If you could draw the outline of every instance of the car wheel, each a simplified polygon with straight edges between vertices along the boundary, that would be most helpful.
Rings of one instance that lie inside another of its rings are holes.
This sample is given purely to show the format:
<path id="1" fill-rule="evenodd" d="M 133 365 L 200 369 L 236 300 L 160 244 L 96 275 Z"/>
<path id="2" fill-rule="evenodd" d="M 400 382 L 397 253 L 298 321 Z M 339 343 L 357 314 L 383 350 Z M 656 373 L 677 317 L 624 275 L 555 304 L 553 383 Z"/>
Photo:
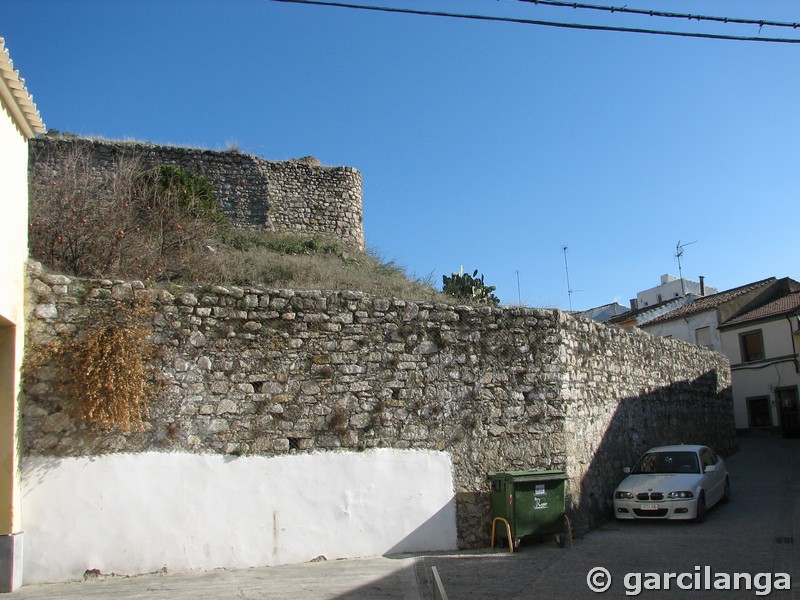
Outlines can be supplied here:
<path id="1" fill-rule="evenodd" d="M 732 497 L 731 488 L 729 478 L 726 477 L 724 491 L 722 499 L 721 497 L 721 502 L 726 503 L 730 502 Z"/>
<path id="2" fill-rule="evenodd" d="M 703 492 L 701 492 L 698 501 L 695 520 L 696 523 L 701 523 L 705 522 L 707 515 L 707 508 L 706 503 L 705 496 Z"/>

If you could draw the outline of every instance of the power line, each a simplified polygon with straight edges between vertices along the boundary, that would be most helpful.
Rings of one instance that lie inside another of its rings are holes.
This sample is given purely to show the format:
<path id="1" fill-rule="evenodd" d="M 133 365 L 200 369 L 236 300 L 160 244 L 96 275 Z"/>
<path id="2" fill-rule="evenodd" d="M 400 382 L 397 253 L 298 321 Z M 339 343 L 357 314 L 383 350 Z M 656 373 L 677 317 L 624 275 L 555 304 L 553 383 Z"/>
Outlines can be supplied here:
<path id="1" fill-rule="evenodd" d="M 442 17 L 483 21 L 500 22 L 583 30 L 634 33 L 720 40 L 800 44 L 800 39 L 756 37 L 662 30 L 581 24 L 494 16 L 432 11 L 380 6 L 351 4 L 342 2 L 323 0 L 270 0 L 274 2 L 342 8 L 368 11 Z"/>
<path id="2" fill-rule="evenodd" d="M 603 11 L 613 13 L 635 14 L 656 17 L 715 22 L 722 23 L 756 25 L 760 27 L 768 26 L 798 29 L 800 24 L 795 23 L 728 17 L 721 17 L 683 13 L 676 13 L 650 10 L 646 9 L 633 9 L 626 6 L 618 7 L 587 4 L 557 0 L 518 0 L 516 1 L 537 5 Z"/>

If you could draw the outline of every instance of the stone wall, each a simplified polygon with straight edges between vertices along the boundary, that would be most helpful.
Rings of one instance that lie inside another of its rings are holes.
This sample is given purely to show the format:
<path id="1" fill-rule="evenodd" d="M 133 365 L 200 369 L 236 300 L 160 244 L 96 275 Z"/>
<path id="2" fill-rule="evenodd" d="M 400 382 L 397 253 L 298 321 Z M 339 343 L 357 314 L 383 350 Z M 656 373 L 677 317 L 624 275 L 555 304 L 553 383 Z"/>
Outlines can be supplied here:
<path id="1" fill-rule="evenodd" d="M 616 484 L 621 480 L 623 467 L 632 465 L 641 453 L 653 446 L 668 444 L 706 444 L 727 456 L 737 449 L 733 419 L 730 366 L 726 357 L 691 344 L 665 338 L 655 338 L 637 329 L 622 329 L 577 319 L 566 319 L 563 324 L 560 369 L 562 383 L 560 398 L 566 407 L 565 438 L 566 468 L 571 477 L 573 500 L 581 509 L 574 514 L 575 527 L 582 532 L 611 516 L 611 497 Z"/>
<path id="2" fill-rule="evenodd" d="M 230 223 L 236 227 L 322 235 L 338 239 L 349 245 L 364 249 L 361 173 L 350 167 L 322 167 L 315 159 L 307 158 L 285 162 L 272 162 L 250 155 L 229 151 L 225 152 L 139 143 L 113 142 L 66 137 L 45 136 L 30 140 L 29 170 L 32 182 L 46 184 L 59 174 L 62 164 L 79 148 L 91 157 L 94 171 L 98 177 L 103 177 L 121 156 L 136 157 L 146 168 L 162 164 L 177 165 L 189 172 L 205 176 L 212 184 L 221 207 Z"/>
<path id="3" fill-rule="evenodd" d="M 601 325 L 554 310 L 459 306 L 407 302 L 352 292 L 264 290 L 216 286 L 156 289 L 137 282 L 91 281 L 44 273 L 33 264 L 29 289 L 29 357 L 62 334 L 73 334 L 93 325 L 97 312 L 134 302 L 151 304 L 153 337 L 163 351 L 157 362 L 164 391 L 151 402 L 151 415 L 142 433 L 96 432 L 73 419 L 58 389 L 53 365 L 28 359 L 22 438 L 27 456 L 84 456 L 110 453 L 159 451 L 272 456 L 317 451 L 386 448 L 446 451 L 452 456 L 459 546 L 476 547 L 488 544 L 490 508 L 487 473 L 498 470 L 539 468 L 564 469 L 568 475 L 568 512 L 579 533 L 609 517 L 611 492 L 622 476 L 621 469 L 650 445 L 679 442 L 707 443 L 726 455 L 735 449 L 729 366 L 725 357 L 685 343 Z"/>

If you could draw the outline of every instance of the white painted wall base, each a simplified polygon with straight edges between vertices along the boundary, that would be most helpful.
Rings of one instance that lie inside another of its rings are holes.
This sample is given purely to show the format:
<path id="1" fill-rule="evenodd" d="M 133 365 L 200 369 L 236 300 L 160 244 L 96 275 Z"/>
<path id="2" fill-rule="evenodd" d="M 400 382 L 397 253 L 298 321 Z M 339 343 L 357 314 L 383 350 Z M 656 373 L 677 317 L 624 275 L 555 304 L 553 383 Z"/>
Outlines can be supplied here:
<path id="1" fill-rule="evenodd" d="M 414 551 L 455 549 L 456 545 L 455 506 L 450 455 L 442 452 L 387 450 L 352 453 L 324 453 L 278 457 L 238 457 L 176 453 L 125 454 L 63 459 L 28 457 L 22 462 L 23 516 L 25 533 L 24 584 L 80 579 L 87 569 L 99 569 L 102 573 L 139 574 L 167 567 L 169 571 L 205 570 L 222 567 L 237 568 L 304 562 L 321 555 L 334 559 Z"/>

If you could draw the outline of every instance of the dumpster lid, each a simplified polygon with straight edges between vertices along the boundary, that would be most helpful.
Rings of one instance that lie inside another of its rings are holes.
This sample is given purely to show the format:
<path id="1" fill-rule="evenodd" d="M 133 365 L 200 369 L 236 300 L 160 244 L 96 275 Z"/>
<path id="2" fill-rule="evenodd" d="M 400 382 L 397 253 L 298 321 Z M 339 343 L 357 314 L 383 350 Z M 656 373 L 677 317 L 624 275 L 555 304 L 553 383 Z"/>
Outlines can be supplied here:
<path id="1" fill-rule="evenodd" d="M 492 472 L 487 476 L 491 479 L 504 479 L 516 481 L 538 481 L 565 480 L 569 478 L 564 471 L 558 470 L 538 470 L 520 470 Z"/>

